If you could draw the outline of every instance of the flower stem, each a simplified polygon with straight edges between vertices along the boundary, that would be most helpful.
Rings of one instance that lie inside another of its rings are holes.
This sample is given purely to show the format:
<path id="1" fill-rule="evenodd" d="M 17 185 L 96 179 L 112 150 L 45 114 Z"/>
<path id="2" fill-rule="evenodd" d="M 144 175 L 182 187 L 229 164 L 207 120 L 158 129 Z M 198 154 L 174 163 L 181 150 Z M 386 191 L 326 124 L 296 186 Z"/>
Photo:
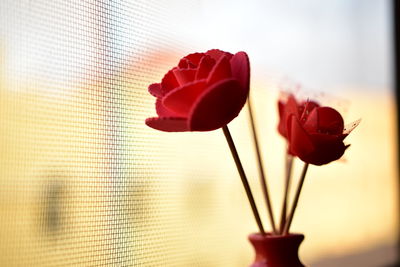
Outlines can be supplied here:
<path id="1" fill-rule="evenodd" d="M 232 138 L 230 134 L 229 130 L 227 126 L 222 127 L 226 139 L 233 157 L 238 171 L 242 181 L 245 190 L 252 209 L 254 217 L 255 217 L 259 230 L 262 235 L 266 235 L 256 206 L 255 201 L 253 196 L 245 173 L 238 154 Z"/>
<path id="2" fill-rule="evenodd" d="M 254 143 L 257 156 L 259 170 L 260 180 L 261 185 L 265 200 L 269 215 L 269 217 L 273 233 L 277 233 L 274 219 L 271 201 L 269 195 L 269 191 L 267 185 L 265 172 L 263 166 L 261 154 L 258 141 L 257 133 L 254 120 L 251 103 L 250 100 L 250 96 L 248 99 L 248 107 L 253 137 Z"/>
<path id="3" fill-rule="evenodd" d="M 299 198 L 302 188 L 305 178 L 309 164 L 307 163 L 305 163 L 301 176 L 297 190 L 292 208 L 288 218 L 285 225 L 284 229 L 283 234 L 286 235 L 289 233 L 290 226 L 292 222 L 294 215 L 298 202 Z"/>
<path id="4" fill-rule="evenodd" d="M 287 214 L 287 207 L 288 195 L 291 182 L 291 176 L 293 164 L 293 157 L 289 154 L 287 153 L 285 159 L 286 157 L 286 176 L 285 183 L 284 196 L 282 204 L 281 219 L 280 224 L 280 228 L 279 232 L 282 234 L 283 233 L 286 222 Z"/>

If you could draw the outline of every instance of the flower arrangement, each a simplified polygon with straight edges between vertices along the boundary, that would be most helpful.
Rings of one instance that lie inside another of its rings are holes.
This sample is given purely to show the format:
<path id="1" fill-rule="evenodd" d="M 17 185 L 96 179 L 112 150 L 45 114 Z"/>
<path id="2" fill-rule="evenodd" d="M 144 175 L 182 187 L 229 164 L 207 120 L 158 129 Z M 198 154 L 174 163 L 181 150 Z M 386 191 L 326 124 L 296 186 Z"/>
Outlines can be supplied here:
<path id="1" fill-rule="evenodd" d="M 303 266 L 297 257 L 297 250 L 304 236 L 290 233 L 290 228 L 299 199 L 305 177 L 310 164 L 319 166 L 327 164 L 342 157 L 349 145 L 344 144 L 344 140 L 358 124 L 360 120 L 345 126 L 341 114 L 333 108 L 322 106 L 313 100 L 299 101 L 292 93 L 278 102 L 279 117 L 278 132 L 287 140 L 287 153 L 285 191 L 283 198 L 280 222 L 278 227 L 275 222 L 265 174 L 263 167 L 260 149 L 249 96 L 250 66 L 249 58 L 245 52 L 231 53 L 215 49 L 202 53 L 196 53 L 190 54 L 180 59 L 179 63 L 165 74 L 160 83 L 151 84 L 147 90 L 156 98 L 155 106 L 158 117 L 147 118 L 145 122 L 149 127 L 162 131 L 171 132 L 194 131 L 210 131 L 222 128 L 249 201 L 259 232 L 248 237 L 256 250 L 256 259 L 252 266 Z M 250 120 L 257 157 L 261 186 L 265 200 L 272 230 L 269 234 L 265 232 L 255 201 L 239 156 L 227 125 L 239 114 L 247 100 Z M 291 172 L 293 161 L 296 157 L 303 161 L 304 165 L 294 199 L 293 203 L 290 208 L 287 203 L 289 189 L 291 181 Z"/>

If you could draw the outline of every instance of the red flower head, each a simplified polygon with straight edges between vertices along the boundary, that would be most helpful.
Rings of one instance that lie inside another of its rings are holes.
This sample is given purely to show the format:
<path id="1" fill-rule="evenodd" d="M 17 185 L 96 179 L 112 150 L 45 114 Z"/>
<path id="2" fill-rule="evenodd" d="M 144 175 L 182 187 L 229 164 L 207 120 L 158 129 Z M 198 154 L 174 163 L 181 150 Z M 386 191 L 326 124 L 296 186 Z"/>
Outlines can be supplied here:
<path id="1" fill-rule="evenodd" d="M 316 165 L 323 165 L 340 158 L 349 146 L 343 143 L 344 138 L 359 124 L 360 120 L 355 122 L 345 129 L 343 119 L 339 112 L 332 108 L 328 107 L 321 107 L 317 106 L 312 109 L 311 112 L 305 112 L 299 117 L 291 113 L 287 119 L 287 137 L 289 144 L 289 149 L 290 153 L 298 157 L 305 162 Z M 304 110 L 308 110 L 307 103 Z"/>
<path id="2" fill-rule="evenodd" d="M 278 104 L 279 116 L 278 132 L 284 137 L 287 138 L 287 121 L 290 116 L 291 115 L 293 115 L 297 118 L 299 118 L 304 114 L 302 113 L 309 114 L 314 108 L 319 107 L 319 104 L 313 101 L 304 101 L 299 104 L 296 100 L 294 96 L 290 94 L 285 102 L 283 100 L 279 100 Z"/>
<path id="3" fill-rule="evenodd" d="M 151 84 L 148 89 L 151 94 L 156 97 L 156 110 L 158 117 L 149 118 L 145 120 L 148 126 L 158 130 L 170 132 L 191 131 L 207 131 L 214 130 L 226 125 L 238 115 L 245 103 L 249 92 L 249 85 L 250 71 L 248 55 L 244 52 L 239 52 L 234 55 L 223 51 L 214 49 L 203 53 L 196 53 L 190 54 L 181 59 L 178 65 L 167 72 L 160 83 Z"/>

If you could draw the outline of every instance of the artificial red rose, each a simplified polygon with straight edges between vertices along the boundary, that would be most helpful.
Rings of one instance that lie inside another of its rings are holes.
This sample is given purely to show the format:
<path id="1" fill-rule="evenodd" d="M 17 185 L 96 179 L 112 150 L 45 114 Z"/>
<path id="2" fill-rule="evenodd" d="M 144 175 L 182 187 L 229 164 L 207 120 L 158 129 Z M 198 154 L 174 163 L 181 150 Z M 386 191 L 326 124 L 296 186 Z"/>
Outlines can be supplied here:
<path id="1" fill-rule="evenodd" d="M 150 127 L 158 130 L 170 132 L 193 131 L 208 131 L 217 129 L 226 125 L 238 115 L 245 103 L 249 92 L 249 87 L 250 69 L 248 55 L 244 52 L 239 52 L 234 55 L 230 53 L 214 49 L 203 53 L 196 53 L 190 54 L 181 59 L 178 65 L 167 72 L 160 83 L 151 84 L 148 89 L 151 94 L 156 97 L 156 110 L 158 117 L 147 118 L 145 123 Z"/>
<path id="2" fill-rule="evenodd" d="M 278 103 L 279 118 L 278 131 L 283 137 L 287 138 L 287 121 L 291 114 L 298 118 L 302 117 L 303 113 L 309 114 L 314 108 L 319 107 L 319 104 L 313 101 L 309 101 L 309 100 L 298 103 L 294 96 L 291 93 L 284 102 L 284 100 L 279 100 Z"/>
<path id="3" fill-rule="evenodd" d="M 289 115 L 287 122 L 287 137 L 289 144 L 289 149 L 290 153 L 298 157 L 305 162 L 316 165 L 324 165 L 340 158 L 349 146 L 343 143 L 344 138 L 358 125 L 359 121 L 353 123 L 349 128 L 345 129 L 343 119 L 339 112 L 330 107 L 314 107 L 310 113 L 304 111 L 302 115 L 300 118 L 293 114 Z"/>

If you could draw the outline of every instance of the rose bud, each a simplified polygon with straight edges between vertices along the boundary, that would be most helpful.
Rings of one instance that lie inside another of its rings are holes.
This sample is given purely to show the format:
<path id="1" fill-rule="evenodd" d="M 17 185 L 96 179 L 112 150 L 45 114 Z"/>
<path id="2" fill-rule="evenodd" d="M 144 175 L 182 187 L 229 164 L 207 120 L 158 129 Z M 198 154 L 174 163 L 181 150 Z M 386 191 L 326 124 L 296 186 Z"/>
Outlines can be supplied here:
<path id="1" fill-rule="evenodd" d="M 289 117 L 292 113 L 295 117 L 299 119 L 302 115 L 304 111 L 308 114 L 315 108 L 320 106 L 319 105 L 319 104 L 313 101 L 304 101 L 299 104 L 293 95 L 294 94 L 290 94 L 286 100 L 279 100 L 278 103 L 279 119 L 278 128 L 278 132 L 285 138 L 287 138 L 287 121 Z M 307 110 L 304 109 L 307 108 Z"/>
<path id="2" fill-rule="evenodd" d="M 324 165 L 340 158 L 349 146 L 343 143 L 344 138 L 359 124 L 360 120 L 356 121 L 349 127 L 344 127 L 343 119 L 339 112 L 332 108 L 328 107 L 315 107 L 309 112 L 303 112 L 300 118 L 294 114 L 290 114 L 287 121 L 287 137 L 289 144 L 289 149 L 290 153 L 298 157 L 305 162 L 316 165 Z M 304 109 L 308 110 L 307 103 Z"/>
<path id="3" fill-rule="evenodd" d="M 151 94 L 156 97 L 156 111 L 159 117 L 148 118 L 145 123 L 150 127 L 158 130 L 170 132 L 191 131 L 208 131 L 217 129 L 223 127 L 236 117 L 246 102 L 249 90 L 250 69 L 248 55 L 244 52 L 239 52 L 234 55 L 230 53 L 215 49 L 202 53 L 196 53 L 190 54 L 181 59 L 178 65 L 167 72 L 160 83 L 151 84 L 148 89 Z"/>

